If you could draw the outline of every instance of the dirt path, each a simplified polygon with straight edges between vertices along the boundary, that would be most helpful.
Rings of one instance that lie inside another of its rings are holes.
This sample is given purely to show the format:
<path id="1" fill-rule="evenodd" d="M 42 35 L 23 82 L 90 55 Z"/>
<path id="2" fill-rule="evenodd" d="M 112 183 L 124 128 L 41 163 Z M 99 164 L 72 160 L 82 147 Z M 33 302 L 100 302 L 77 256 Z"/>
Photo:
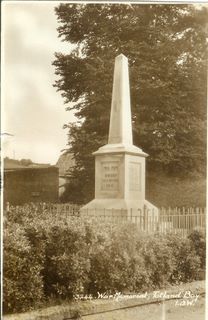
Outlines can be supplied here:
<path id="1" fill-rule="evenodd" d="M 205 298 L 199 297 L 198 301 L 192 306 L 182 306 L 176 305 L 176 300 L 168 301 L 163 304 L 157 304 L 149 305 L 122 310 L 106 313 L 88 316 L 84 316 L 82 320 L 205 320 Z"/>
<path id="2" fill-rule="evenodd" d="M 162 289 L 158 291 L 149 292 L 147 298 L 144 299 L 138 298 L 128 300 L 127 298 L 117 301 L 113 299 L 111 300 L 100 299 L 91 301 L 79 301 L 67 303 L 63 303 L 63 305 L 58 305 L 36 310 L 29 312 L 17 314 L 5 315 L 3 320 L 55 320 L 72 319 L 74 315 L 73 310 L 78 310 L 82 315 L 87 314 L 92 314 L 88 316 L 82 316 L 82 320 L 205 320 L 205 300 L 204 296 L 205 288 L 205 281 L 195 281 L 195 282 L 183 284 Z M 166 300 L 169 294 L 180 299 L 178 300 L 171 300 L 167 301 L 163 304 L 152 304 L 155 299 L 160 299 L 164 298 L 164 294 L 166 294 Z M 95 312 L 107 310 L 112 310 L 117 309 L 116 311 L 105 312 L 92 315 Z M 147 305 L 129 308 L 129 306 L 143 304 L 146 303 L 152 303 Z M 158 296 L 153 299 L 155 293 L 159 294 L 159 298 Z M 185 306 L 179 306 L 176 301 L 181 304 Z"/>

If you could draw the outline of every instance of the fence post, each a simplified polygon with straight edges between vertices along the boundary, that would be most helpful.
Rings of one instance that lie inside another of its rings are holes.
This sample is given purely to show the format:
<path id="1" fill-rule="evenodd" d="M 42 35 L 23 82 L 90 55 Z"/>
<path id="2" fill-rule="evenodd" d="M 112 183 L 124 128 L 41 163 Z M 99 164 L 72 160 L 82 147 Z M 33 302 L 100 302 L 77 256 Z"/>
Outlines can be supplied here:
<path id="1" fill-rule="evenodd" d="M 131 207 L 130 212 L 130 219 L 132 223 L 133 221 L 133 216 L 132 211 L 133 209 Z"/>
<path id="2" fill-rule="evenodd" d="M 144 230 L 145 232 L 146 230 L 146 217 L 147 219 L 146 214 L 146 205 L 144 205 L 144 213 L 143 218 L 144 216 L 143 222 L 144 226 L 143 224 Z"/>
<path id="3" fill-rule="evenodd" d="M 152 212 L 152 220 L 153 224 L 152 222 L 153 230 L 151 231 L 155 232 L 156 230 L 155 216 L 155 212 L 153 207 Z"/>
<path id="4" fill-rule="evenodd" d="M 179 214 L 178 217 L 178 227 L 180 231 L 181 229 L 181 211 L 179 207 L 178 214 Z"/>

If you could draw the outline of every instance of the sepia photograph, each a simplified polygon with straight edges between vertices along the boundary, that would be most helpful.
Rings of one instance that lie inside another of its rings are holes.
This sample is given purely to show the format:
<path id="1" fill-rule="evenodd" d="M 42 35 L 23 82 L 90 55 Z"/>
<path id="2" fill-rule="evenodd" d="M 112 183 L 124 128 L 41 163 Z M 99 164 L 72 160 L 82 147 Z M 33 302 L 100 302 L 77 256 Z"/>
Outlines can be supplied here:
<path id="1" fill-rule="evenodd" d="M 208 33 L 208 6 L 207 2 L 119 1 L 12 1 L 6 0 L 2 2 L 1 25 L 1 216 L 1 318 L 5 320 L 182 320 L 205 320 L 207 312 L 206 281 L 206 236 L 207 141 L 207 55 Z"/>

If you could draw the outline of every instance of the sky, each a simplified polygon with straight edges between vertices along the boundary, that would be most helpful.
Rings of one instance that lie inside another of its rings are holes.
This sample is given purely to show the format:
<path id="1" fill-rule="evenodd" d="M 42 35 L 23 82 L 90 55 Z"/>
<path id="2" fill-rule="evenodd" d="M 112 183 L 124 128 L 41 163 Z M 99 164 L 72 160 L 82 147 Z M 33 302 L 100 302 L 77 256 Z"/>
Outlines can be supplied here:
<path id="1" fill-rule="evenodd" d="M 65 110 L 67 106 L 64 102 L 60 92 L 56 92 L 56 88 L 53 87 L 54 80 L 59 78 L 54 74 L 55 69 L 51 64 L 54 59 L 54 52 L 69 53 L 72 48 L 70 44 L 63 42 L 58 37 L 57 29 L 58 25 L 54 9 L 57 4 L 55 1 L 45 2 L 39 1 L 29 2 L 4 2 L 2 6 L 2 97 L 2 121 L 1 132 L 11 134 L 14 136 L 2 135 L 2 148 L 3 156 L 18 159 L 30 159 L 35 162 L 55 164 L 61 154 L 61 150 L 66 147 L 67 139 L 67 131 L 63 129 L 63 125 L 76 120 L 72 112 Z"/>

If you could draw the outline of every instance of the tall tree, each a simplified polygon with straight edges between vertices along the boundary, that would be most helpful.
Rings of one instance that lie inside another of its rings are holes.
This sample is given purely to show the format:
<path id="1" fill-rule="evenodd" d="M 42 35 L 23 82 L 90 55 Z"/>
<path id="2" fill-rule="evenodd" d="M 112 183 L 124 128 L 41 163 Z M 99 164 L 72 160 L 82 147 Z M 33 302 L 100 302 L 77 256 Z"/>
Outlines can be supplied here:
<path id="1" fill-rule="evenodd" d="M 123 53 L 129 58 L 132 113 L 134 144 L 144 149 L 150 156 L 148 161 L 150 167 L 161 167 L 170 172 L 184 172 L 205 167 L 206 139 L 206 32 L 207 10 L 203 7 L 200 11 L 192 5 L 118 4 L 60 4 L 55 10 L 60 25 L 58 29 L 59 36 L 65 41 L 76 44 L 76 48 L 69 54 L 55 53 L 56 59 L 53 63 L 59 78 L 54 85 L 60 91 L 66 103 L 73 102 L 73 107 L 67 107 L 75 110 L 75 114 L 80 121 L 76 124 L 67 124 L 69 140 L 69 149 L 74 155 L 77 164 L 72 171 L 71 193 L 71 201 L 80 198 L 86 201 L 93 197 L 94 187 L 94 160 L 91 153 L 107 142 L 110 112 L 114 60 L 116 55 Z"/>

